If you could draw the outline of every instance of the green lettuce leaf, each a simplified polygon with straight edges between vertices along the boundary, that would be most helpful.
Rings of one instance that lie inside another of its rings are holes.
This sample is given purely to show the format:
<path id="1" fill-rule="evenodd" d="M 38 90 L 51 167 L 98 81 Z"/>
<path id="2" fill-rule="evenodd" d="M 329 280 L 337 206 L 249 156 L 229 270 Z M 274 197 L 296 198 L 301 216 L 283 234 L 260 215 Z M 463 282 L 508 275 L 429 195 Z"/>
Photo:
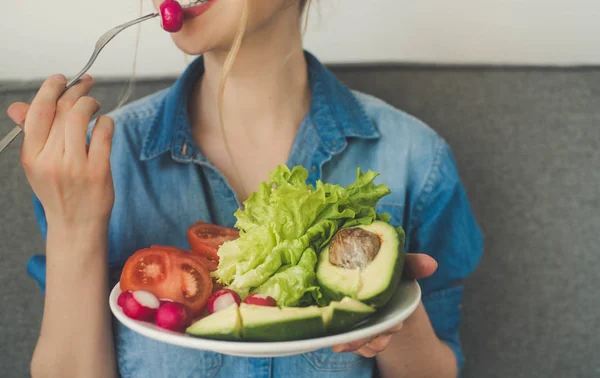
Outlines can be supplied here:
<path id="1" fill-rule="evenodd" d="M 356 181 L 347 187 L 317 182 L 316 187 L 306 184 L 309 171 L 298 165 L 291 170 L 282 164 L 270 174 L 270 181 L 261 183 L 258 190 L 252 194 L 244 204 L 244 208 L 235 213 L 237 220 L 235 227 L 240 230 L 240 238 L 223 244 L 219 250 L 220 263 L 214 275 L 219 281 L 239 293 L 243 297 L 254 292 L 272 296 L 281 306 L 298 306 L 321 302 L 321 297 L 314 273 L 318 252 L 329 242 L 339 228 L 361 225 L 367 225 L 378 219 L 389 221 L 389 216 L 377 214 L 375 207 L 378 201 L 391 191 L 384 185 L 375 185 L 374 181 L 378 174 L 370 171 L 363 174 L 358 168 Z"/>

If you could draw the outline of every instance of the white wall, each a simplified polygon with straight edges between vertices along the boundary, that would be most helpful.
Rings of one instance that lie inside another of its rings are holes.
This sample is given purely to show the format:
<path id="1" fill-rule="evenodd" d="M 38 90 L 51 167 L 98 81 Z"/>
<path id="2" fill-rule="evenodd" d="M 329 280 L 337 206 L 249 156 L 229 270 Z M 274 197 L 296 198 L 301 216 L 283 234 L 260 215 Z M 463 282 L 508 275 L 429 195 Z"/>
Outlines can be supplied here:
<path id="1" fill-rule="evenodd" d="M 326 62 L 407 62 L 452 63 L 535 64 L 547 65 L 600 64 L 600 0 L 313 0 L 317 5 L 317 13 L 313 12 L 309 31 L 306 37 L 306 47 Z M 36 1 L 2 0 L 2 21 L 0 25 L 0 79 L 30 79 L 44 77 L 56 72 L 74 75 L 85 63 L 97 38 L 111 27 L 138 16 L 138 0 L 53 0 Z M 140 76 L 158 76 L 180 73 L 184 65 L 184 57 L 173 46 L 168 35 L 160 30 L 157 19 L 143 24 L 138 69 Z M 131 71 L 135 30 L 131 28 L 116 38 L 105 50 L 90 73 L 98 76 L 128 76 Z M 144 0 L 147 13 L 150 1 Z"/>

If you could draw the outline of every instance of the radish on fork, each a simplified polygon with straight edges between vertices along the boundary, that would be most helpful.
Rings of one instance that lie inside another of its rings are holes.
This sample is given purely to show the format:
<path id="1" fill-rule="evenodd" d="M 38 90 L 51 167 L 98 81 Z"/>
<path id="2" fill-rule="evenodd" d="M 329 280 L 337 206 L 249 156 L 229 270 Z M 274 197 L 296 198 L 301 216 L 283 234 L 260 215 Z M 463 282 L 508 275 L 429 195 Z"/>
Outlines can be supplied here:
<path id="1" fill-rule="evenodd" d="M 182 7 L 177 1 L 173 0 L 166 0 L 160 5 L 161 23 L 162 26 L 165 31 L 172 33 L 178 32 L 183 27 L 184 19 L 184 12 Z"/>

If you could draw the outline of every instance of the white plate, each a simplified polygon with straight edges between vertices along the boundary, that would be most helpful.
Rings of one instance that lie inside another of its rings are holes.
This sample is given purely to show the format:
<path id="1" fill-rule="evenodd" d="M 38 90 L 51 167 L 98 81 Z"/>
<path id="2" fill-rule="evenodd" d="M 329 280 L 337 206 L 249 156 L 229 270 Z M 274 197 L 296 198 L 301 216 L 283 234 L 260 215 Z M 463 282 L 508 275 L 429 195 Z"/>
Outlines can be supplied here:
<path id="1" fill-rule="evenodd" d="M 266 342 L 220 341 L 200 338 L 178 333 L 167 331 L 149 323 L 137 321 L 127 317 L 117 303 L 118 296 L 121 292 L 118 282 L 111 292 L 109 300 L 110 308 L 115 317 L 123 324 L 134 331 L 149 338 L 178 346 L 214 352 L 236 356 L 251 357 L 279 357 L 306 353 L 319 349 L 354 341 L 358 339 L 367 338 L 386 331 L 407 318 L 416 310 L 421 298 L 421 291 L 417 282 L 403 280 L 388 304 L 366 320 L 349 331 L 341 334 L 297 341 L 275 342 Z"/>

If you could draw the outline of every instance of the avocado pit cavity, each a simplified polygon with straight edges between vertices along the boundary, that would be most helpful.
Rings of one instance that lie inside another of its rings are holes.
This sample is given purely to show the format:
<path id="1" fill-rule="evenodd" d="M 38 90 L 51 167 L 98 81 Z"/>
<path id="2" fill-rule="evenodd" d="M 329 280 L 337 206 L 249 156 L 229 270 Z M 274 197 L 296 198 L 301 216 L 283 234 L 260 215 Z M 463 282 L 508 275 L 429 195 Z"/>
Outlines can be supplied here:
<path id="1" fill-rule="evenodd" d="M 357 269 L 364 270 L 367 266 L 377 255 L 379 251 L 381 242 L 378 235 L 369 231 L 357 227 L 355 228 L 348 228 L 339 230 L 334 236 L 330 246 L 329 255 L 329 262 L 333 265 L 347 269 Z"/>

